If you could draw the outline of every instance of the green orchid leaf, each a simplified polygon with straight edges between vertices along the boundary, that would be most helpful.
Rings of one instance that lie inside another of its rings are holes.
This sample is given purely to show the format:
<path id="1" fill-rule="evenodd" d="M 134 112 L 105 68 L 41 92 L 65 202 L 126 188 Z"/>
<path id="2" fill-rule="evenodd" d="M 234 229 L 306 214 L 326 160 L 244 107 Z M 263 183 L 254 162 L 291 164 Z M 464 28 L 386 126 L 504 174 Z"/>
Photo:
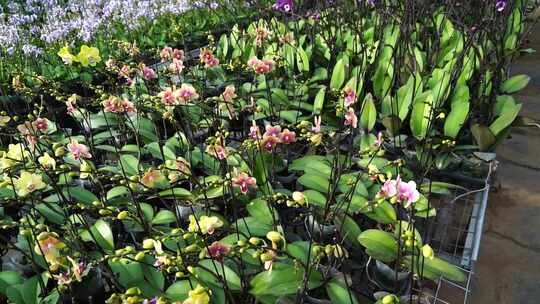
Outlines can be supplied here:
<path id="1" fill-rule="evenodd" d="M 332 303 L 349 304 L 357 304 L 359 303 L 354 293 L 351 288 L 347 288 L 343 283 L 335 279 L 326 284 L 326 290 L 329 297 Z"/>
<path id="2" fill-rule="evenodd" d="M 313 112 L 315 115 L 319 115 L 324 105 L 325 97 L 326 87 L 322 87 L 318 92 L 315 98 L 313 109 Z"/>
<path id="3" fill-rule="evenodd" d="M 361 246 L 357 237 L 362 233 L 361 229 L 354 219 L 348 215 L 344 215 L 341 217 L 336 217 L 335 221 L 338 226 L 342 228 L 342 234 L 349 243 L 357 247 Z"/>
<path id="4" fill-rule="evenodd" d="M 137 175 L 139 172 L 139 160 L 135 157 L 132 155 L 123 155 L 120 157 L 119 166 L 120 170 L 129 176 L 133 175 Z"/>
<path id="5" fill-rule="evenodd" d="M 309 60 L 308 55 L 307 55 L 305 50 L 301 47 L 297 48 L 297 62 L 298 70 L 303 73 L 305 73 L 309 72 L 310 68 L 309 64 Z"/>
<path id="6" fill-rule="evenodd" d="M 272 225 L 267 223 L 262 222 L 260 219 L 253 217 L 245 217 L 237 220 L 231 227 L 236 229 L 247 236 L 262 236 L 260 237 L 266 236 L 267 232 L 274 230 Z"/>
<path id="7" fill-rule="evenodd" d="M 63 191 L 64 195 L 75 199 L 79 202 L 85 203 L 86 204 L 90 204 L 95 201 L 99 201 L 99 199 L 91 192 L 81 187 L 65 187 Z"/>
<path id="8" fill-rule="evenodd" d="M 196 267 L 195 273 L 199 279 L 208 284 L 214 287 L 219 288 L 224 288 L 223 281 L 227 284 L 227 289 L 235 291 L 241 290 L 241 283 L 240 278 L 236 272 L 226 265 L 210 259 L 206 259 L 199 262 L 200 267 Z"/>
<path id="9" fill-rule="evenodd" d="M 445 121 L 444 128 L 444 132 L 445 136 L 452 138 L 456 138 L 463 125 L 465 122 L 469 112 L 469 90 L 466 85 L 462 85 L 457 88 L 452 100 L 451 108 L 452 108 Z"/>
<path id="10" fill-rule="evenodd" d="M 387 200 L 382 202 L 374 205 L 369 208 L 363 208 L 361 212 L 370 218 L 380 223 L 385 224 L 390 224 L 394 223 L 397 219 L 396 211 L 392 205 Z"/>
<path id="11" fill-rule="evenodd" d="M 160 144 L 156 142 L 151 142 L 153 143 L 148 144 L 145 146 L 146 150 L 150 152 L 152 156 L 158 159 L 163 160 L 163 156 L 164 155 L 165 156 L 165 160 L 175 160 L 176 158 L 176 154 L 166 145 L 160 145 Z M 162 156 L 162 152 L 161 149 L 163 149 L 163 154 Z"/>
<path id="12" fill-rule="evenodd" d="M 333 70 L 330 83 L 330 88 L 334 90 L 340 90 L 345 80 L 345 63 L 344 59 L 339 59 L 336 63 Z"/>
<path id="13" fill-rule="evenodd" d="M 377 115 L 377 111 L 371 94 L 368 93 L 365 98 L 363 102 L 362 111 L 360 115 L 360 120 L 359 120 L 361 128 L 367 129 L 368 132 L 372 130 L 375 124 Z"/>
<path id="14" fill-rule="evenodd" d="M 297 292 L 300 287 L 301 289 L 304 276 L 304 270 L 290 265 L 283 264 L 281 265 L 274 265 L 274 269 L 270 271 L 265 271 L 258 274 L 251 280 L 250 285 L 251 286 L 250 293 L 251 294 L 258 298 L 262 296 L 279 296 L 293 294 Z M 321 273 L 312 268 L 308 281 L 308 289 L 312 289 L 318 287 L 323 283 Z"/>
<path id="15" fill-rule="evenodd" d="M 480 150 L 481 151 L 485 151 L 489 149 L 496 141 L 496 139 L 494 135 L 490 129 L 484 125 L 476 124 L 475 124 L 471 126 L 471 132 Z"/>
<path id="16" fill-rule="evenodd" d="M 370 229 L 363 232 L 358 236 L 358 240 L 366 249 L 366 253 L 375 259 L 385 262 L 390 262 L 394 261 L 397 257 L 398 249 L 398 244 L 396 240 L 393 235 L 387 232 L 381 230 L 375 229 Z"/>
<path id="17" fill-rule="evenodd" d="M 24 280 L 17 271 L 3 271 L 1 272 L 0 273 L 0 294 L 5 294 L 7 287 L 15 285 L 21 284 Z"/>
<path id="18" fill-rule="evenodd" d="M 154 225 L 158 225 L 169 224 L 175 222 L 176 222 L 176 217 L 174 213 L 168 210 L 160 210 L 155 216 L 152 220 L 151 223 Z"/>
<path id="19" fill-rule="evenodd" d="M 323 208 L 326 206 L 326 197 L 321 193 L 317 191 L 313 190 L 306 190 L 302 192 L 305 196 L 307 200 L 308 205 L 314 205 L 318 207 Z"/>
<path id="20" fill-rule="evenodd" d="M 189 293 L 192 289 L 191 285 L 196 286 L 196 285 L 195 281 L 190 284 L 190 280 L 182 280 L 174 283 L 170 286 L 169 286 L 165 292 L 165 295 L 172 300 L 177 301 L 183 301 L 188 298 L 189 294 Z"/>
<path id="21" fill-rule="evenodd" d="M 174 197 L 180 199 L 187 199 L 189 200 L 193 198 L 193 197 L 192 193 L 188 190 L 179 187 L 175 187 L 170 189 L 159 192 L 158 196 L 163 197 Z"/>
<path id="22" fill-rule="evenodd" d="M 414 259 L 414 265 L 420 265 L 420 269 L 416 269 L 417 267 L 413 270 L 420 275 L 429 279 L 435 281 L 441 276 L 449 280 L 460 282 L 465 282 L 467 278 L 466 274 L 460 269 L 456 266 L 448 262 L 437 257 L 431 259 L 420 257 L 421 260 L 418 264 L 418 256 L 413 257 L 411 256 L 406 256 L 402 259 L 406 266 L 410 269 Z"/>
<path id="23" fill-rule="evenodd" d="M 326 193 L 329 191 L 330 187 L 330 182 L 326 176 L 324 176 L 310 172 L 312 173 L 307 173 L 301 176 L 298 180 L 299 183 L 304 186 L 311 189 L 316 190 L 322 193 Z"/>
<path id="24" fill-rule="evenodd" d="M 503 82 L 501 86 L 500 91 L 503 93 L 509 94 L 517 92 L 523 89 L 527 86 L 530 81 L 530 76 L 523 74 L 519 74 L 521 75 L 516 75 L 510 78 Z"/>
<path id="25" fill-rule="evenodd" d="M 249 214 L 253 217 L 258 219 L 266 224 L 273 224 L 275 220 L 278 216 L 276 211 L 272 209 L 273 207 L 267 203 L 268 202 L 262 199 L 256 199 L 249 203 L 246 207 Z"/>
<path id="26" fill-rule="evenodd" d="M 64 211 L 62 209 L 58 204 L 50 203 L 42 203 L 35 205 L 35 209 L 41 214 L 49 221 L 56 224 L 63 224 L 65 221 Z"/>
<path id="27" fill-rule="evenodd" d="M 106 196 L 107 200 L 110 200 L 117 197 L 127 195 L 129 194 L 129 188 L 128 188 L 125 186 L 116 186 L 108 191 Z"/>
<path id="28" fill-rule="evenodd" d="M 430 91 L 427 91 L 419 96 L 415 101 L 412 112 L 411 117 L 410 127 L 413 134 L 418 140 L 422 140 L 426 137 L 429 125 L 432 118 L 432 114 L 433 98 Z"/>
<path id="29" fill-rule="evenodd" d="M 497 119 L 495 119 L 489 127 L 489 129 L 494 136 L 498 136 L 504 130 L 512 124 L 518 115 L 521 109 L 522 104 L 513 104 L 508 102 L 504 104 L 501 114 Z"/>
<path id="30" fill-rule="evenodd" d="M 114 244 L 114 240 L 112 231 L 108 223 L 100 219 L 99 218 L 90 229 L 95 240 L 99 246 L 105 250 L 109 251 L 113 251 L 115 247 Z"/>

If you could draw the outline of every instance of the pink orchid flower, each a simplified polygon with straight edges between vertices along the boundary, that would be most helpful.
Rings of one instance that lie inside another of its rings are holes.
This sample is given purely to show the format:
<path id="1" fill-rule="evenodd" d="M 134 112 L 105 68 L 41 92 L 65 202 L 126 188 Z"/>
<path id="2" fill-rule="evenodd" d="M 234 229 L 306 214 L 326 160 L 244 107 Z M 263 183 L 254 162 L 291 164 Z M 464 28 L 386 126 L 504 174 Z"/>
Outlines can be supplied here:
<path id="1" fill-rule="evenodd" d="M 377 148 L 381 146 L 382 145 L 384 141 L 383 137 L 383 133 L 382 132 L 378 132 L 377 137 L 377 139 L 376 139 L 374 144 Z"/>
<path id="2" fill-rule="evenodd" d="M 254 57 L 249 60 L 247 64 L 251 68 L 258 74 L 265 74 L 271 72 L 274 68 L 276 63 L 272 60 L 261 60 L 256 57 Z"/>
<path id="3" fill-rule="evenodd" d="M 358 119 L 353 108 L 349 108 L 346 113 L 345 116 L 345 124 L 346 126 L 349 125 L 354 128 L 357 128 L 358 123 Z"/>
<path id="4" fill-rule="evenodd" d="M 48 123 L 47 119 L 42 118 L 38 118 L 33 122 L 33 126 L 39 131 L 42 132 L 46 132 L 48 129 Z"/>
<path id="5" fill-rule="evenodd" d="M 315 116 L 314 119 L 314 126 L 312 127 L 312 131 L 315 133 L 320 133 L 321 129 L 321 117 L 319 116 Z"/>
<path id="6" fill-rule="evenodd" d="M 397 193 L 397 181 L 395 180 L 387 180 L 383 185 L 379 193 L 379 196 L 386 197 L 392 197 L 396 195 Z"/>
<path id="7" fill-rule="evenodd" d="M 233 99 L 237 97 L 234 85 L 228 85 L 225 89 L 223 93 L 222 92 L 222 97 L 225 102 L 229 102 L 233 100 Z"/>
<path id="8" fill-rule="evenodd" d="M 258 140 L 260 137 L 260 131 L 258 126 L 257 126 L 255 121 L 252 121 L 252 126 L 250 128 L 249 137 L 254 140 Z"/>
<path id="9" fill-rule="evenodd" d="M 68 150 L 72 155 L 75 160 L 79 160 L 81 157 L 86 158 L 91 158 L 92 156 L 89 151 L 90 151 L 88 147 L 87 146 L 83 144 L 79 144 L 77 140 L 73 139 L 72 139 L 70 143 L 69 145 L 68 143 Z"/>
<path id="10" fill-rule="evenodd" d="M 288 129 L 284 129 L 282 133 L 280 135 L 280 139 L 282 143 L 288 144 L 296 141 L 296 133 L 293 131 L 289 131 Z"/>
<path id="11" fill-rule="evenodd" d="M 170 106 L 175 105 L 176 101 L 176 100 L 173 89 L 171 88 L 166 88 L 166 89 L 158 94 L 158 98 L 159 96 L 162 100 L 163 104 L 167 105 L 165 106 Z"/>
<path id="12" fill-rule="evenodd" d="M 257 186 L 256 185 L 256 180 L 255 178 L 250 176 L 246 173 L 244 172 L 239 172 L 241 173 L 237 173 L 236 177 L 232 178 L 232 182 L 233 186 L 238 187 L 239 187 L 241 192 L 245 194 L 249 191 L 249 187 Z"/>
<path id="13" fill-rule="evenodd" d="M 356 92 L 351 88 L 347 87 L 344 92 L 345 94 L 344 101 L 345 107 L 349 107 L 355 103 L 357 98 Z"/>
<path id="14" fill-rule="evenodd" d="M 411 204 L 416 202 L 420 198 L 420 194 L 416 188 L 416 184 L 414 181 L 410 181 L 407 183 L 400 181 L 399 182 L 397 186 L 398 194 L 398 200 L 405 203 L 404 207 L 406 208 L 410 206 Z"/>
<path id="15" fill-rule="evenodd" d="M 158 78 L 156 73 L 152 68 L 145 66 L 144 66 L 142 70 L 143 78 L 146 80 L 150 80 Z"/>
<path id="16" fill-rule="evenodd" d="M 193 86 L 189 84 L 183 83 L 180 88 L 175 93 L 176 98 L 180 101 L 181 104 L 186 104 L 192 100 L 197 99 L 199 96 Z"/>
<path id="17" fill-rule="evenodd" d="M 261 144 L 264 149 L 269 152 L 271 152 L 273 149 L 280 141 L 279 137 L 271 135 L 271 136 L 264 135 Z"/>
<path id="18" fill-rule="evenodd" d="M 265 132 L 264 136 L 274 136 L 279 137 L 281 133 L 281 126 L 274 126 L 268 125 L 264 128 L 266 128 L 266 132 Z"/>

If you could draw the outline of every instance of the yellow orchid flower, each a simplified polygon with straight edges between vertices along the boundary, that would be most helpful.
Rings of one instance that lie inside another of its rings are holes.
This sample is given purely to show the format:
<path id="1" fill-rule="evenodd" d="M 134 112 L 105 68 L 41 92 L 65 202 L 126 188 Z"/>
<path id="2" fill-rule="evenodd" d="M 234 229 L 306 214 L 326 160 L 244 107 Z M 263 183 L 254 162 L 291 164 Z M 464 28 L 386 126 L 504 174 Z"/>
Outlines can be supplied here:
<path id="1" fill-rule="evenodd" d="M 188 294 L 188 299 L 184 300 L 183 304 L 209 304 L 210 302 L 210 298 L 208 292 L 202 286 L 198 284 L 195 289 L 191 290 Z"/>
<path id="2" fill-rule="evenodd" d="M 51 233 L 45 232 L 41 232 L 37 237 L 38 242 L 34 247 L 34 252 L 39 255 L 43 255 L 47 262 L 53 264 L 58 264 L 58 259 L 60 256 L 60 250 L 67 246 L 58 239 L 58 235 Z"/>
<path id="3" fill-rule="evenodd" d="M 70 52 L 68 46 L 65 46 L 59 50 L 57 54 L 61 58 L 64 63 L 64 64 L 71 65 L 72 63 L 77 61 L 77 58 L 73 55 Z"/>
<path id="4" fill-rule="evenodd" d="M 22 172 L 20 177 L 14 181 L 14 185 L 16 192 L 19 196 L 24 197 L 33 192 L 37 190 L 45 188 L 46 184 L 42 181 L 42 177 L 40 175 L 27 172 Z"/>
<path id="5" fill-rule="evenodd" d="M 7 157 L 14 160 L 20 161 L 24 160 L 22 159 L 29 156 L 29 152 L 27 151 L 22 143 L 17 143 L 19 144 L 9 144 L 8 148 Z"/>
<path id="6" fill-rule="evenodd" d="M 89 47 L 85 45 L 83 45 L 80 50 L 80 51 L 77 56 L 77 61 L 79 61 L 83 67 L 94 66 L 101 61 L 100 53 L 98 49 L 94 47 Z"/>
<path id="7" fill-rule="evenodd" d="M 16 161 L 21 161 L 25 158 L 29 156 L 29 152 L 27 151 L 22 143 L 17 143 L 19 144 L 9 144 L 8 149 L 8 150 L 0 160 L 0 169 L 5 169 L 10 167 L 15 164 Z"/>
<path id="8" fill-rule="evenodd" d="M 53 169 L 53 171 L 56 167 L 56 163 L 55 159 L 50 156 L 46 151 L 42 156 L 38 158 L 38 161 L 44 168 L 49 169 Z"/>
<path id="9" fill-rule="evenodd" d="M 427 244 L 425 244 L 422 248 L 422 253 L 424 257 L 431 260 L 434 259 L 435 255 L 433 250 L 431 246 Z"/>
<path id="10" fill-rule="evenodd" d="M 190 215 L 189 218 L 190 221 L 188 229 L 191 232 L 195 232 L 199 231 L 203 234 L 213 234 L 216 228 L 222 227 L 223 223 L 218 217 L 214 216 L 208 216 L 202 215 L 198 220 L 198 224 L 195 215 Z"/>
<path id="11" fill-rule="evenodd" d="M 82 179 L 86 179 L 87 178 L 91 175 L 92 169 L 92 167 L 87 161 L 83 160 L 81 162 L 80 169 L 80 173 L 79 177 Z"/>
<path id="12" fill-rule="evenodd" d="M 11 119 L 9 116 L 0 116 L 0 127 L 4 127 L 8 124 Z"/>

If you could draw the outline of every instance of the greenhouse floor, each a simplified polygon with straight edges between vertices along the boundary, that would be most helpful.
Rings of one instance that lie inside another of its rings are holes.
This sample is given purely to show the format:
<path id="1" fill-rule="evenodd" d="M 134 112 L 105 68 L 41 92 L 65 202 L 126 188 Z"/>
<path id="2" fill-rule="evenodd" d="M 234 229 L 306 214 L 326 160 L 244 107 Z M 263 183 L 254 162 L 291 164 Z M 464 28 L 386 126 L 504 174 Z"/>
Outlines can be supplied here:
<path id="1" fill-rule="evenodd" d="M 540 160 L 540 130 L 533 128 L 515 128 L 510 139 L 505 142 L 497 151 L 500 163 L 498 168 L 496 189 L 490 196 L 479 259 L 476 265 L 471 303 L 513 303 L 528 304 L 539 303 L 540 295 Z M 512 70 L 512 74 L 527 74 L 532 77 L 529 86 L 518 95 L 516 99 L 523 103 L 523 115 L 540 121 L 540 25 L 537 24 L 530 36 L 530 44 L 524 47 L 536 49 L 536 53 L 524 56 L 517 61 Z"/>

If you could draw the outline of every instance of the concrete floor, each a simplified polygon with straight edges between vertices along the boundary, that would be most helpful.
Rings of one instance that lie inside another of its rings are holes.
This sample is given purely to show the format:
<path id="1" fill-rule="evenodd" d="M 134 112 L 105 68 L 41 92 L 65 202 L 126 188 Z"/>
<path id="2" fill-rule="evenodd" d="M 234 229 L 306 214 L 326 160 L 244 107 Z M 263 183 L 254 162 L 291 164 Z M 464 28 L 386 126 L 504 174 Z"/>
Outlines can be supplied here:
<path id="1" fill-rule="evenodd" d="M 515 128 L 512 132 L 512 137 L 499 147 L 497 152 L 500 163 L 497 173 L 498 183 L 497 189 L 491 193 L 486 216 L 486 221 L 473 283 L 473 294 L 470 303 L 477 304 L 491 303 L 504 304 L 540 304 L 540 129 L 528 128 Z M 528 74 L 532 78 L 527 88 L 514 97 L 523 104 L 522 115 L 540 120 L 540 28 L 538 24 L 529 37 L 531 41 L 526 47 L 535 49 L 537 53 L 524 56 L 516 61 L 512 69 L 511 74 Z"/>

